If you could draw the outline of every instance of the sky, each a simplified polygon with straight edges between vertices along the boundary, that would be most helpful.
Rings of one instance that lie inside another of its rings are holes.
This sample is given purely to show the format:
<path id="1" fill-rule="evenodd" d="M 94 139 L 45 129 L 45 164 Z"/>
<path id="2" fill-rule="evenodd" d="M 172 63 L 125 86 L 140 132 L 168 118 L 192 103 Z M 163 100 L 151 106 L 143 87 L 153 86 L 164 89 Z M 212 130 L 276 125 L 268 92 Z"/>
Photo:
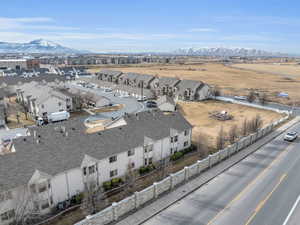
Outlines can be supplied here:
<path id="1" fill-rule="evenodd" d="M 11 42 L 27 42 L 40 38 L 56 42 L 68 47 L 96 52 L 169 52 L 181 48 L 223 47 L 234 48 L 253 48 L 276 52 L 300 54 L 300 48 L 300 1 L 280 0 L 175 0 L 116 0 L 110 1 L 96 0 L 1 0 L 0 27 L 0 41 Z"/>

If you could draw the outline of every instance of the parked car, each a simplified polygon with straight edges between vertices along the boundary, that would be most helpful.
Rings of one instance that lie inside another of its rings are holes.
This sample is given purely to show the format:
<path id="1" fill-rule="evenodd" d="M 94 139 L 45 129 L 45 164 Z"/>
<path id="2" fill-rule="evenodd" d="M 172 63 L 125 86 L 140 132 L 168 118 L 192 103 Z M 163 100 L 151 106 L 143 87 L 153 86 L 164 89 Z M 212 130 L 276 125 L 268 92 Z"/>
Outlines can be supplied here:
<path id="1" fill-rule="evenodd" d="M 296 140 L 298 135 L 297 136 L 297 132 L 289 132 L 284 136 L 284 140 L 287 141 L 292 141 Z"/>
<path id="2" fill-rule="evenodd" d="M 154 101 L 147 101 L 146 104 L 147 107 L 150 108 L 157 108 L 157 103 Z"/>
<path id="3" fill-rule="evenodd" d="M 110 88 L 106 88 L 105 87 L 104 92 L 112 92 L 112 89 Z"/>

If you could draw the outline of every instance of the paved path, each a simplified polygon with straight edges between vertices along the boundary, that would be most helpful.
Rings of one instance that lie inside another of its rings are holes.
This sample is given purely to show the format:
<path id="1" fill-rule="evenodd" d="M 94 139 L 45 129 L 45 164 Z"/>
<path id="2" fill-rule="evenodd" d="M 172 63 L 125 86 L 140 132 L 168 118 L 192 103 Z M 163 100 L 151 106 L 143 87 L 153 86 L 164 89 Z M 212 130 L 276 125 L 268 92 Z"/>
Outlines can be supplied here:
<path id="1" fill-rule="evenodd" d="M 276 131 L 257 142 L 214 167 L 206 171 L 196 178 L 149 204 L 132 214 L 124 218 L 115 224 L 122 225 L 144 224 L 148 225 L 165 224 L 178 224 L 182 225 L 191 224 L 195 224 L 199 225 L 206 224 L 228 204 L 240 190 L 248 184 L 250 180 L 255 178 L 266 165 L 270 164 L 275 157 L 280 153 L 282 148 L 286 148 L 289 144 L 282 141 L 282 134 L 286 129 L 299 120 L 297 119 L 281 127 Z M 251 155 L 249 155 L 257 150 L 259 151 Z M 226 170 L 235 164 L 235 166 L 228 170 Z M 239 163 L 242 158 L 247 158 Z M 231 225 L 240 224 L 238 223 L 232 223 Z M 296 128 L 300 130 L 299 124 Z"/>

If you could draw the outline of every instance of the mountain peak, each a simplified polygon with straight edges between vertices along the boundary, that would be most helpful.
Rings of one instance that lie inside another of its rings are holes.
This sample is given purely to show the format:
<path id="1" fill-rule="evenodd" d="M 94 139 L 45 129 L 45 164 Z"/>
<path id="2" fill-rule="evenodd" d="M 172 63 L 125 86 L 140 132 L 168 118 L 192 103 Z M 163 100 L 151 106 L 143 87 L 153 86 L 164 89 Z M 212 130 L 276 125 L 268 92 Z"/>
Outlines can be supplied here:
<path id="1" fill-rule="evenodd" d="M 38 39 L 25 43 L 16 43 L 0 42 L 0 53 L 32 53 L 53 54 L 76 54 L 87 53 L 87 51 L 82 51 L 66 47 L 63 46 L 54 42 L 43 39 Z"/>

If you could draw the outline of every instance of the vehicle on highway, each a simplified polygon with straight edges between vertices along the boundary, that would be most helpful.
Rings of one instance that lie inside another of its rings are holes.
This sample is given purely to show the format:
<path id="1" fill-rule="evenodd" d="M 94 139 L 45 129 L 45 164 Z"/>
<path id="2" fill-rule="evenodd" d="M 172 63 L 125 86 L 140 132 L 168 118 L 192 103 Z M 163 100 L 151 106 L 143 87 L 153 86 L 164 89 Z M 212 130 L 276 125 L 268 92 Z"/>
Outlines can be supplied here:
<path id="1" fill-rule="evenodd" d="M 150 108 L 157 108 L 157 103 L 154 101 L 147 101 L 146 104 L 147 107 Z"/>
<path id="2" fill-rule="evenodd" d="M 284 136 L 284 140 L 287 141 L 293 141 L 297 139 L 297 132 L 289 132 Z"/>

